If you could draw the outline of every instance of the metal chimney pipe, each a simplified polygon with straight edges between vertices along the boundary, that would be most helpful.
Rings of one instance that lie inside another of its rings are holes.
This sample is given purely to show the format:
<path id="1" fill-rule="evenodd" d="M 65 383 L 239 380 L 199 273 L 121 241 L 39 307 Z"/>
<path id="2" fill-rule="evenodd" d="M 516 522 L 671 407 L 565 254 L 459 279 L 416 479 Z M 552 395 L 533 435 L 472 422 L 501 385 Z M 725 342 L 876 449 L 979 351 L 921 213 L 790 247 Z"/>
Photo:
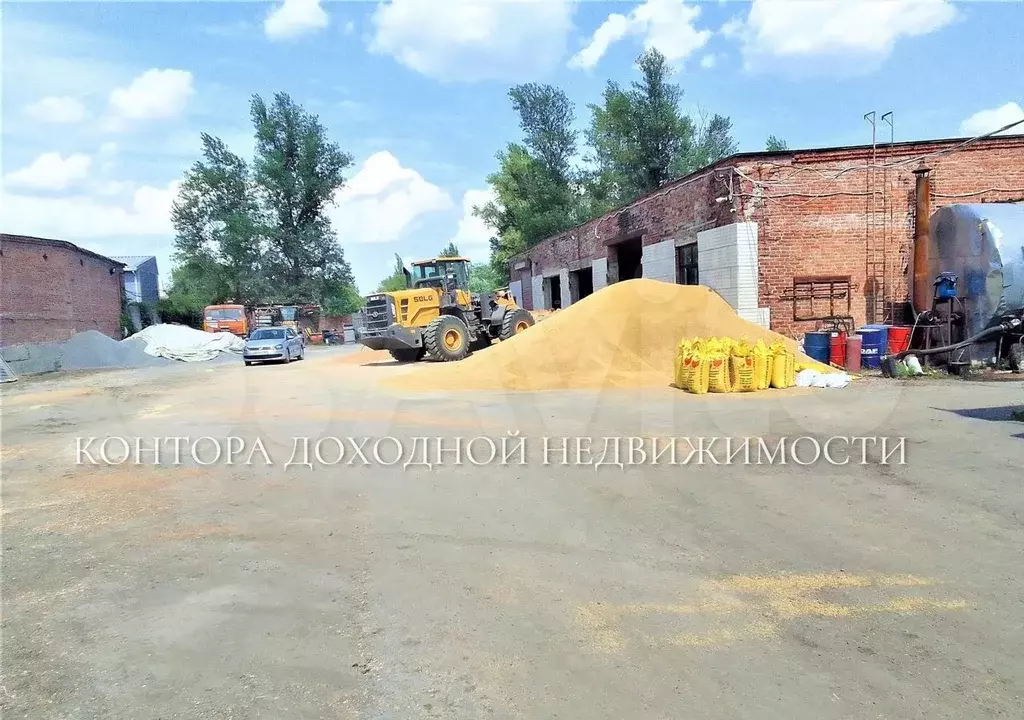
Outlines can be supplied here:
<path id="1" fill-rule="evenodd" d="M 928 248 L 930 240 L 931 188 L 930 169 L 922 165 L 913 171 L 916 178 L 915 189 L 915 229 L 913 251 L 912 300 L 915 312 L 920 313 L 931 309 L 934 293 L 929 276 L 929 265 Z"/>

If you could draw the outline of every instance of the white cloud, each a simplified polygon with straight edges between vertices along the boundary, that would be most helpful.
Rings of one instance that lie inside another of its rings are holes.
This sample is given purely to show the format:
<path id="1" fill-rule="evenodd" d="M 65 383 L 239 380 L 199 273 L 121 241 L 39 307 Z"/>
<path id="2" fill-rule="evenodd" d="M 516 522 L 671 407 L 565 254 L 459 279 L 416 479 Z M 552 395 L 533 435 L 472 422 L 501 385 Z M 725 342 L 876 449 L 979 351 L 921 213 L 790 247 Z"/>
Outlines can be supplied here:
<path id="1" fill-rule="evenodd" d="M 391 55 L 400 63 L 419 73 L 441 80 L 523 79 L 549 70 L 563 58 L 576 0 L 520 0 L 516 2 L 488 0 L 393 0 L 377 7 L 372 16 L 374 33 L 369 45 L 370 52 Z"/>
<path id="2" fill-rule="evenodd" d="M 612 13 L 595 32 L 586 47 L 570 59 L 569 67 L 581 69 L 591 69 L 596 66 L 612 44 L 629 35 L 644 35 L 644 49 L 656 48 L 671 62 L 675 63 L 683 60 L 706 45 L 712 34 L 710 30 L 698 30 L 694 24 L 701 13 L 701 9 L 682 0 L 648 0 L 637 7 L 627 16 Z"/>
<path id="3" fill-rule="evenodd" d="M 976 136 L 989 133 L 1017 121 L 1024 120 L 1024 108 L 1014 102 L 1009 102 L 999 107 L 982 110 L 975 113 L 963 121 L 960 127 L 960 134 L 970 136 Z M 1024 125 L 1018 125 L 1005 132 L 1009 134 L 1024 133 Z"/>
<path id="4" fill-rule="evenodd" d="M 700 58 L 700 67 L 706 69 L 711 69 L 715 67 L 717 63 L 717 59 L 716 55 L 712 54 L 706 54 Z"/>
<path id="5" fill-rule="evenodd" d="M 632 20 L 621 14 L 615 13 L 610 15 L 594 33 L 588 45 L 570 59 L 568 64 L 570 68 L 579 69 L 591 69 L 596 66 L 612 44 L 626 36 L 632 28 Z"/>
<path id="6" fill-rule="evenodd" d="M 168 119 L 179 115 L 184 109 L 194 92 L 193 77 L 190 72 L 176 69 L 158 69 L 154 68 L 146 71 L 132 80 L 126 87 L 117 88 L 111 92 L 109 102 L 113 119 L 116 124 L 133 121 Z"/>
<path id="7" fill-rule="evenodd" d="M 267 16 L 264 23 L 264 30 L 267 37 L 274 40 L 291 39 L 323 29 L 328 25 L 329 19 L 321 4 L 321 0 L 284 0 L 282 4 L 274 8 Z"/>
<path id="8" fill-rule="evenodd" d="M 925 35 L 946 26 L 957 17 L 957 12 L 950 0 L 842 0 L 754 0 L 745 22 L 731 21 L 722 28 L 723 34 L 740 39 L 747 69 L 765 69 L 777 65 L 784 68 L 787 61 L 800 64 L 793 69 L 816 72 L 844 69 L 863 72 L 872 70 L 890 55 L 896 42 L 902 38 Z"/>
<path id="9" fill-rule="evenodd" d="M 452 240 L 463 255 L 476 262 L 486 261 L 490 253 L 489 239 L 494 235 L 494 231 L 479 218 L 474 215 L 474 207 L 480 207 L 496 199 L 493 190 L 469 190 L 464 194 L 462 202 L 462 216 L 459 221 L 455 234 Z"/>
<path id="10" fill-rule="evenodd" d="M 332 223 L 342 243 L 386 243 L 400 239 L 416 220 L 427 213 L 449 209 L 454 204 L 447 192 L 426 180 L 417 171 L 404 167 L 390 152 L 382 151 L 368 157 L 359 170 L 335 196 L 336 205 L 330 212 Z"/>
<path id="11" fill-rule="evenodd" d="M 26 116 L 37 122 L 57 124 L 75 124 L 84 120 L 88 115 L 87 109 L 82 102 L 73 97 L 49 96 L 27 105 L 24 110 Z"/>
<path id="12" fill-rule="evenodd" d="M 87 177 L 92 162 L 89 156 L 82 154 L 74 154 L 64 157 L 55 152 L 40 154 L 31 164 L 19 170 L 4 175 L 4 185 L 7 187 L 54 191 L 63 190 Z"/>
<path id="13" fill-rule="evenodd" d="M 0 214 L 5 231 L 75 241 L 103 240 L 114 237 L 171 236 L 173 232 L 170 221 L 170 211 L 180 183 L 176 181 L 164 187 L 143 186 L 136 188 L 125 201 L 88 194 L 80 194 L 67 197 L 44 197 L 3 192 Z"/>

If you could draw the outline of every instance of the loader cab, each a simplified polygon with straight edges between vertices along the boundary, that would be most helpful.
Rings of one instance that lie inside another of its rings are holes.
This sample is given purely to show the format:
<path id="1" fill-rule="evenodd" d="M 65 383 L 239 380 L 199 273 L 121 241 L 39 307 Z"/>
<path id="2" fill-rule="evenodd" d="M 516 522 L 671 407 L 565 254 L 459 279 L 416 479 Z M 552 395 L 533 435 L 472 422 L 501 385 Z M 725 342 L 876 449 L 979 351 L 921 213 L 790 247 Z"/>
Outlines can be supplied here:
<path id="1" fill-rule="evenodd" d="M 463 257 L 439 257 L 428 260 L 420 260 L 413 263 L 413 288 L 442 288 L 447 282 L 455 284 L 454 290 L 469 290 L 469 260 Z"/>
<path id="2" fill-rule="evenodd" d="M 412 263 L 412 279 L 414 288 L 429 287 L 436 287 L 443 290 L 447 289 L 451 292 L 458 290 L 468 292 L 469 288 L 468 273 L 469 260 L 465 258 L 434 258 L 434 259 L 419 261 Z"/>
<path id="3" fill-rule="evenodd" d="M 472 299 L 469 289 L 468 271 L 470 260 L 459 257 L 445 257 L 419 261 L 412 263 L 412 289 L 435 288 L 439 293 L 438 302 L 443 314 L 444 309 L 456 306 L 467 312 L 472 306 Z"/>

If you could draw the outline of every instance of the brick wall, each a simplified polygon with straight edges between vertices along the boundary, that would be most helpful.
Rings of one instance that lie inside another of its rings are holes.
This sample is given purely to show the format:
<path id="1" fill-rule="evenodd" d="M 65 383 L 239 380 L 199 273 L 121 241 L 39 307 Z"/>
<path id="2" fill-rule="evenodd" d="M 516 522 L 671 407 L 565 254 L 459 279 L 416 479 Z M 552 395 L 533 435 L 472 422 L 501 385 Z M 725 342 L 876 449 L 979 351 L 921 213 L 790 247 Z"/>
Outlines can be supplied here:
<path id="1" fill-rule="evenodd" d="M 759 223 L 759 304 L 770 307 L 773 330 L 796 336 L 815 328 L 814 322 L 795 322 L 792 301 L 787 300 L 796 276 L 849 276 L 853 284 L 852 313 L 857 324 L 882 321 L 898 315 L 909 296 L 908 269 L 912 263 L 915 199 L 915 176 L 920 156 L 952 149 L 954 142 L 898 146 L 891 156 L 884 147 L 879 147 L 874 165 L 898 164 L 870 170 L 871 148 L 799 153 L 777 158 L 740 161 L 734 191 L 738 216 Z M 932 211 L 949 203 L 1024 202 L 1024 136 L 986 140 L 956 151 L 924 159 L 931 171 Z M 886 316 L 875 317 L 876 303 L 871 300 L 877 291 Z M 875 256 L 876 264 L 869 268 L 869 253 Z"/>
<path id="2" fill-rule="evenodd" d="M 796 276 L 849 276 L 854 286 L 851 311 L 858 325 L 869 321 L 867 296 L 876 291 L 868 276 L 868 243 L 872 242 L 877 258 L 886 257 L 885 273 L 877 270 L 877 291 L 890 307 L 906 301 L 908 289 L 906 277 L 913 237 L 914 171 L 919 156 L 944 152 L 925 160 L 932 171 L 932 209 L 952 203 L 1024 202 L 1024 136 L 986 139 L 950 153 L 959 141 L 942 141 L 897 145 L 890 154 L 885 146 L 879 147 L 873 164 L 871 147 L 735 156 L 695 175 L 676 182 L 632 204 L 538 244 L 512 261 L 529 260 L 534 275 L 551 275 L 559 269 L 603 265 L 611 244 L 640 236 L 645 247 L 668 240 L 677 245 L 695 240 L 698 232 L 739 222 L 758 223 L 758 305 L 769 308 L 772 329 L 795 336 L 814 328 L 814 323 L 794 323 L 792 302 L 787 300 Z M 899 163 L 886 170 L 868 170 L 866 166 Z"/>
<path id="3" fill-rule="evenodd" d="M 122 277 L 119 263 L 80 250 L 65 243 L 41 243 L 0 234 L 0 345 L 62 341 L 81 331 L 96 330 L 116 339 L 121 338 L 120 323 Z"/>

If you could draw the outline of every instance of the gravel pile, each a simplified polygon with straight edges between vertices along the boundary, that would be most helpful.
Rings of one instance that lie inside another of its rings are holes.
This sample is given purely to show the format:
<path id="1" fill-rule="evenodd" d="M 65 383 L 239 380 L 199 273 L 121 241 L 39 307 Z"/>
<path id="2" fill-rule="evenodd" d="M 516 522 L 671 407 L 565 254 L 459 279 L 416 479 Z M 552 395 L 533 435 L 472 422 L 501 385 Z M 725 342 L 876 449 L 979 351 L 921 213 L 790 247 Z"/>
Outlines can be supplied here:
<path id="1" fill-rule="evenodd" d="M 76 334 L 63 343 L 45 343 L 16 346 L 4 349 L 2 355 L 17 374 L 29 374 L 67 370 L 80 370 L 114 368 L 136 368 L 169 365 L 175 361 L 148 355 L 143 351 L 147 344 L 142 338 L 117 341 L 97 331 L 91 330 Z"/>

